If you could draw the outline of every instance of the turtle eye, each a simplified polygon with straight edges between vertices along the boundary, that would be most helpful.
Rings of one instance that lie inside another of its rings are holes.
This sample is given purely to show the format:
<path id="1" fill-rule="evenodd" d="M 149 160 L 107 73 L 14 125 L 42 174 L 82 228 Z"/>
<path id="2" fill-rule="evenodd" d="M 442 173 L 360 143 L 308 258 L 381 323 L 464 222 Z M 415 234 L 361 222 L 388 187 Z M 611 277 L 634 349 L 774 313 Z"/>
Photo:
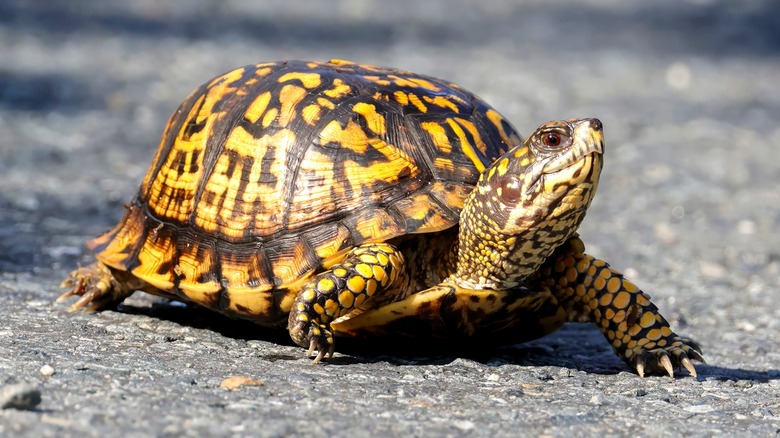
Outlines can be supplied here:
<path id="1" fill-rule="evenodd" d="M 541 142 L 543 147 L 548 150 L 552 151 L 556 151 L 561 149 L 567 146 L 571 143 L 571 137 L 565 133 L 557 132 L 547 132 L 542 134 L 541 135 Z"/>
<path id="2" fill-rule="evenodd" d="M 543 137 L 542 141 L 544 145 L 549 147 L 553 147 L 557 146 L 562 142 L 561 135 L 557 133 L 548 133 L 543 136 Z"/>

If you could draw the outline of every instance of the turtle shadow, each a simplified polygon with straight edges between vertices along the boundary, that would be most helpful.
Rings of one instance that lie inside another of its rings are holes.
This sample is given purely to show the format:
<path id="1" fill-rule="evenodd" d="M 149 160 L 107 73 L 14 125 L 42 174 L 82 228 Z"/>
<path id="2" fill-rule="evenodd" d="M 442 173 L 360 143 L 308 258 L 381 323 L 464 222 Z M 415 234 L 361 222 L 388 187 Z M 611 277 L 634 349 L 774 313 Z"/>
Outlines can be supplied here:
<path id="1" fill-rule="evenodd" d="M 139 303 L 135 300 L 132 304 L 122 303 L 115 307 L 118 312 L 134 315 L 142 315 L 161 320 L 171 322 L 196 329 L 208 330 L 229 338 L 238 339 L 249 341 L 254 340 L 289 346 L 296 346 L 286 331 L 280 328 L 265 327 L 246 320 L 233 319 L 205 308 L 163 298 L 152 297 L 148 295 L 141 299 L 145 302 Z"/>
<path id="2" fill-rule="evenodd" d="M 472 342 L 465 342 L 461 339 L 451 340 L 402 339 L 391 341 L 381 338 L 361 340 L 339 339 L 338 350 L 350 357 L 340 357 L 338 363 L 351 363 L 371 361 L 384 361 L 395 365 L 446 364 L 463 358 L 489 366 L 513 365 L 533 367 L 551 367 L 573 369 L 591 374 L 612 375 L 631 370 L 614 354 L 598 330 L 579 324 L 566 326 L 557 332 L 529 342 L 510 344 L 495 343 L 482 339 Z"/>
<path id="3" fill-rule="evenodd" d="M 492 344 L 483 340 L 476 343 L 419 338 L 390 339 L 383 337 L 364 339 L 337 338 L 338 354 L 327 360 L 327 366 L 343 366 L 382 362 L 397 366 L 446 365 L 461 359 L 469 360 L 489 366 L 517 365 L 523 367 L 546 367 L 566 369 L 596 375 L 614 375 L 634 372 L 612 352 L 611 348 L 598 330 L 590 324 L 566 324 L 559 331 L 533 341 L 510 345 Z M 299 361 L 305 351 L 293 342 L 285 329 L 263 327 L 249 321 L 232 319 L 204 308 L 158 298 L 147 298 L 152 301 L 150 305 L 121 304 L 116 308 L 119 312 L 150 317 L 198 329 L 208 330 L 233 339 L 261 341 L 294 348 L 301 351 L 285 355 L 270 353 L 265 358 L 272 361 L 286 360 Z M 761 371 L 726 367 L 697 363 L 698 380 L 739 381 L 743 380 L 764 383 L 774 380 L 780 380 L 780 370 Z M 687 372 L 675 373 L 675 378 L 688 378 Z M 552 379 L 547 370 L 542 370 Z"/>

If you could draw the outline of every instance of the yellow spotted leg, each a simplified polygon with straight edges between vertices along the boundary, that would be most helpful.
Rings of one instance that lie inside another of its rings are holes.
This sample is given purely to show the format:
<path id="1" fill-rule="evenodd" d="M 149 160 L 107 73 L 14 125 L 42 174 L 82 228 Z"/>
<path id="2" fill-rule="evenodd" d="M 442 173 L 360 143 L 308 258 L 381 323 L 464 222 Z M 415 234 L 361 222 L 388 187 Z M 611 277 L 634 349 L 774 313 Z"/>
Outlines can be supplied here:
<path id="1" fill-rule="evenodd" d="M 550 258 L 536 275 L 541 284 L 550 288 L 567 313 L 569 321 L 586 322 L 595 322 L 616 353 L 630 365 L 634 366 L 641 377 L 647 372 L 665 372 L 672 377 L 675 369 L 683 367 L 696 378 L 696 371 L 690 360 L 703 361 L 700 347 L 692 340 L 681 337 L 674 333 L 655 305 L 650 301 L 650 297 L 605 262 L 584 253 L 584 244 L 575 236 Z"/>
<path id="2" fill-rule="evenodd" d="M 392 245 L 382 244 L 366 244 L 352 250 L 341 263 L 335 264 L 328 270 L 319 274 L 303 286 L 297 297 L 289 315 L 288 330 L 293 341 L 304 347 L 309 347 L 308 355 L 318 352 L 313 363 L 317 363 L 327 355 L 331 357 L 334 350 L 333 333 L 329 325 L 332 321 L 343 316 L 350 315 L 394 301 L 404 298 L 401 275 L 404 258 Z"/>

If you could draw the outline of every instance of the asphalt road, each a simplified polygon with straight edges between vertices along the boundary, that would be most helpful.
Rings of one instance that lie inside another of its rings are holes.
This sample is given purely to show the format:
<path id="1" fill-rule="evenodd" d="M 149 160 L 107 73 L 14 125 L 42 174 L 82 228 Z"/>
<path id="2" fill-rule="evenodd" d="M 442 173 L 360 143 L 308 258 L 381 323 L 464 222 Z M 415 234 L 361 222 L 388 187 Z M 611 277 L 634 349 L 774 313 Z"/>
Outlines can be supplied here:
<path id="1" fill-rule="evenodd" d="M 42 401 L 30 409 L 0 409 L 0 436 L 249 436 L 322 435 L 339 436 L 714 436 L 780 436 L 780 82 L 780 7 L 770 0 L 621 2 L 609 0 L 573 1 L 375 1 L 265 2 L 80 0 L 37 2 L 6 0 L 0 3 L 0 399 L 24 383 L 28 399 L 39 392 Z M 698 366 L 698 378 L 638 377 L 620 362 L 594 327 L 575 324 L 539 341 L 466 355 L 363 354 L 360 350 L 337 353 L 327 364 L 315 366 L 285 336 L 137 293 L 116 311 L 71 314 L 53 301 L 68 270 L 91 260 L 82 242 L 114 226 L 145 172 L 167 118 L 189 91 L 204 81 L 234 67 L 260 60 L 341 58 L 401 68 L 449 79 L 483 96 L 526 134 L 546 120 L 569 117 L 600 117 L 607 140 L 606 162 L 598 195 L 580 231 L 591 253 L 607 260 L 646 290 L 676 330 L 700 341 L 708 364 Z M 230 375 L 252 379 L 233 391 L 219 385 Z"/>

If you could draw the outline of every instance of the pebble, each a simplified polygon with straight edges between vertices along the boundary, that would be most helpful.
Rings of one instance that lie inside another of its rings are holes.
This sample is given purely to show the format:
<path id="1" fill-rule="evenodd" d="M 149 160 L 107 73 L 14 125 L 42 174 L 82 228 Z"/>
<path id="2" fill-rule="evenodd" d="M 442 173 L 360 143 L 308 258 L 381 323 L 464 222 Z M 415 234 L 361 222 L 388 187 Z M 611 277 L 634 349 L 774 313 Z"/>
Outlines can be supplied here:
<path id="1" fill-rule="evenodd" d="M 41 375 L 48 377 L 52 376 L 57 371 L 50 365 L 46 364 L 41 367 L 39 371 Z"/>
<path id="2" fill-rule="evenodd" d="M 463 431 L 469 431 L 475 428 L 476 426 L 477 425 L 473 422 L 468 420 L 457 420 L 453 422 L 453 425 L 457 428 Z"/>
<path id="3" fill-rule="evenodd" d="M 31 410 L 35 408 L 41 401 L 41 394 L 40 390 L 31 385 L 22 383 L 18 384 L 7 385 L 0 388 L 0 409 L 8 409 Z"/>
<path id="4" fill-rule="evenodd" d="M 718 409 L 713 406 L 704 404 L 700 405 L 693 405 L 683 408 L 685 411 L 693 413 L 706 413 L 714 411 Z"/>

